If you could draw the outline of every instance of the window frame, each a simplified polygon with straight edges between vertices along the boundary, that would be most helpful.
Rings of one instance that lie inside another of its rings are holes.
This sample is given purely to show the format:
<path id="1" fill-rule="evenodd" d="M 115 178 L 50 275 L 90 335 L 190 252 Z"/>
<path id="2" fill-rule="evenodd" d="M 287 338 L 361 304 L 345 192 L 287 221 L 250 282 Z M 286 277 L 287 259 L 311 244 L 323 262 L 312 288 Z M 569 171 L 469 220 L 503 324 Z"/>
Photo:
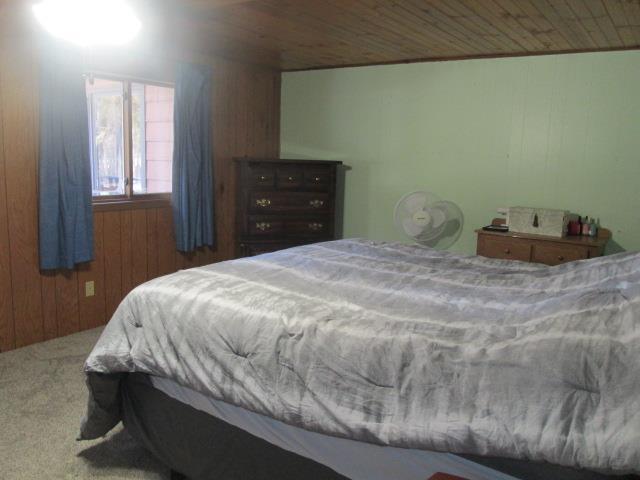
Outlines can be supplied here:
<path id="1" fill-rule="evenodd" d="M 92 196 L 92 204 L 95 211 L 101 211 L 115 209 L 140 208 L 151 208 L 170 205 L 172 192 L 158 193 L 134 193 L 133 188 L 133 145 L 132 112 L 132 84 L 151 85 L 174 89 L 175 94 L 175 83 L 93 71 L 84 73 L 85 80 L 101 79 L 121 82 L 123 86 L 122 92 L 123 96 L 123 152 L 124 174 L 124 194 L 114 195 Z M 88 110 L 89 134 L 92 135 L 93 118 L 92 112 Z M 144 168 L 146 173 L 146 155 L 144 155 L 145 164 Z"/>

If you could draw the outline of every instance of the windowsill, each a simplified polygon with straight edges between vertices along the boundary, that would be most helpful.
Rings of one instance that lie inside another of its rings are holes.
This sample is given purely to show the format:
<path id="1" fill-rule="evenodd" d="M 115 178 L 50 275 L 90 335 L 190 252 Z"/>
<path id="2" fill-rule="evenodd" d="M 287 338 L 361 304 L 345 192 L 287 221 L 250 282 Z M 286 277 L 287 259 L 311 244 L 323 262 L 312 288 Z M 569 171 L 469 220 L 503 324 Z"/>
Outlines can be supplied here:
<path id="1" fill-rule="evenodd" d="M 94 197 L 92 205 L 95 212 L 127 210 L 153 208 L 170 207 L 171 205 L 170 193 L 165 195 L 154 195 L 150 198 L 141 197 L 133 198 L 103 199 Z"/>

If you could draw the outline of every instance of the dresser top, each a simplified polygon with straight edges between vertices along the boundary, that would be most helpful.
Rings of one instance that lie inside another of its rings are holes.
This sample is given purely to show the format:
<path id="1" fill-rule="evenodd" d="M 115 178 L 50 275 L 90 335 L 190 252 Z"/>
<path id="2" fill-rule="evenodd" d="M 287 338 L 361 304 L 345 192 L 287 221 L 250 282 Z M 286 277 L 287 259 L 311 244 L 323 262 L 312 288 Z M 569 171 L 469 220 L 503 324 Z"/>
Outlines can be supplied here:
<path id="1" fill-rule="evenodd" d="M 554 242 L 591 247 L 603 247 L 608 241 L 610 239 L 611 233 L 608 229 L 600 228 L 597 237 L 579 236 L 570 236 L 558 237 L 512 232 L 507 232 L 489 231 L 481 229 L 474 230 L 480 235 L 487 235 L 511 238 L 519 238 Z"/>
<path id="2" fill-rule="evenodd" d="M 242 163 L 243 162 L 270 163 L 278 163 L 301 164 L 336 164 L 334 165 L 342 164 L 342 161 L 332 160 L 317 160 L 295 159 L 264 158 L 239 157 L 235 157 L 233 161 Z"/>

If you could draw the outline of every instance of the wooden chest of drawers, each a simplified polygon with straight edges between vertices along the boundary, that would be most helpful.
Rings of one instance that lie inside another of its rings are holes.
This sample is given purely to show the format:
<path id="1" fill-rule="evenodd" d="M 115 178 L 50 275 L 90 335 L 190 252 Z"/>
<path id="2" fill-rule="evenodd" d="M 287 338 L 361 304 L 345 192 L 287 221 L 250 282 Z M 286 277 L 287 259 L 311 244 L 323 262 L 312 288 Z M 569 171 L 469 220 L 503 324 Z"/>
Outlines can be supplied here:
<path id="1" fill-rule="evenodd" d="M 336 224 L 342 204 L 336 196 L 339 161 L 262 159 L 236 158 L 237 178 L 236 257 L 256 255 L 294 246 L 335 239 L 337 232 Z"/>
<path id="2" fill-rule="evenodd" d="M 577 236 L 560 238 L 505 232 L 507 233 L 476 230 L 478 236 L 477 243 L 477 254 L 487 257 L 556 265 L 572 261 L 597 257 L 603 255 L 606 244 L 610 236 L 610 231 L 606 229 L 601 229 L 599 236 L 595 238 Z"/>

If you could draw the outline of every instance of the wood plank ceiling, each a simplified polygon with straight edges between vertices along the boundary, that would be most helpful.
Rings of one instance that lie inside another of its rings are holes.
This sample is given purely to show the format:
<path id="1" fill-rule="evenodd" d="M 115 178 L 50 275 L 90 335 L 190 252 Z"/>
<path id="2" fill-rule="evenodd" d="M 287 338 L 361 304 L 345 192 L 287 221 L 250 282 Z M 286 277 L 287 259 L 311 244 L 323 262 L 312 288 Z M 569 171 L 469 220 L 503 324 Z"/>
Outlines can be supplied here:
<path id="1" fill-rule="evenodd" d="M 341 66 L 420 61 L 640 48 L 640 0 L 165 0 L 164 5 L 169 7 L 169 30 L 182 32 L 176 37 L 178 41 L 187 39 L 204 53 L 228 56 L 286 71 Z"/>

